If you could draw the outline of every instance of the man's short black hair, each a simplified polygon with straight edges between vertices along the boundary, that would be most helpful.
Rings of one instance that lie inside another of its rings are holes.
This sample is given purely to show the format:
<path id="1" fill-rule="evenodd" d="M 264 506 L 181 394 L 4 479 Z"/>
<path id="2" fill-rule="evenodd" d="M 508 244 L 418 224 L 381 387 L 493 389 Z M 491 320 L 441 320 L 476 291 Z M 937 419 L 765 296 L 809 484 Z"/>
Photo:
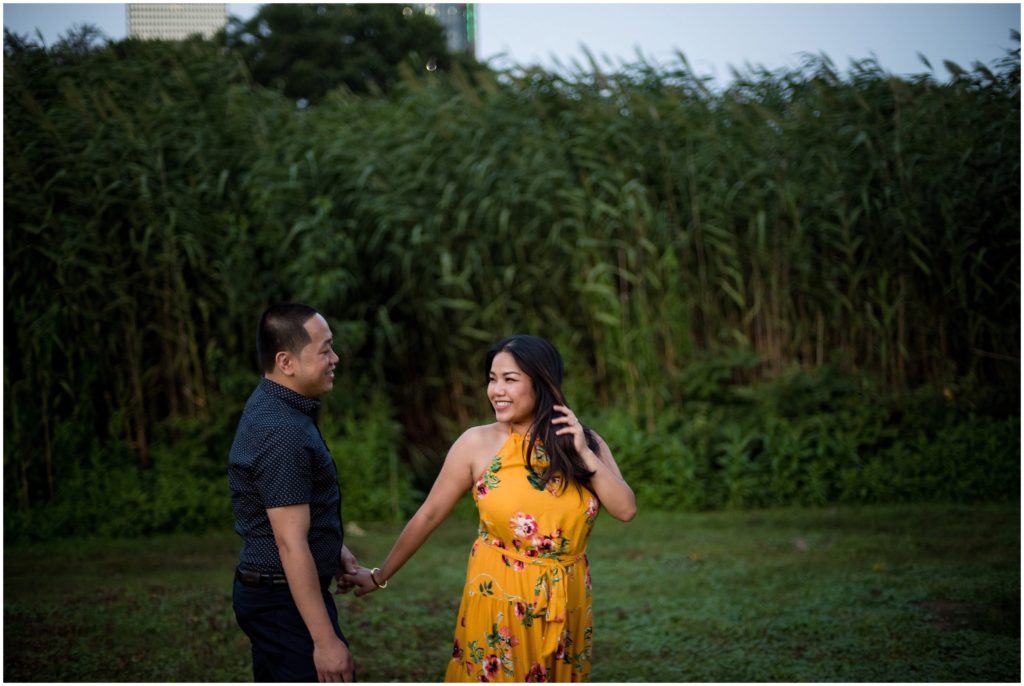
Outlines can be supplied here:
<path id="1" fill-rule="evenodd" d="M 284 350 L 298 355 L 304 347 L 310 343 L 312 339 L 304 327 L 305 323 L 318 312 L 308 305 L 297 303 L 282 303 L 273 305 L 264 312 L 259 321 L 257 336 L 257 357 L 259 366 L 263 372 L 268 373 L 274 371 L 276 354 Z"/>

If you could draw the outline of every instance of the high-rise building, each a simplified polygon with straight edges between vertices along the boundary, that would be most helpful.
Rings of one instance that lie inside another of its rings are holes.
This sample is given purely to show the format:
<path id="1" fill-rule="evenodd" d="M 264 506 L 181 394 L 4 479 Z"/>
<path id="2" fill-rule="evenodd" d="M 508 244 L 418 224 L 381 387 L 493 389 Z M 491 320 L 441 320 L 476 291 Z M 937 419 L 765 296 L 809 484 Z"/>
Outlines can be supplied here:
<path id="1" fill-rule="evenodd" d="M 128 36 L 133 38 L 148 39 L 181 40 L 195 34 L 200 34 L 206 38 L 210 38 L 227 23 L 227 4 L 183 3 L 127 3 L 127 22 Z"/>
<path id="2" fill-rule="evenodd" d="M 415 5 L 429 16 L 433 16 L 444 27 L 448 48 L 453 52 L 464 52 L 475 57 L 475 50 L 477 30 L 475 5 L 465 3 L 419 3 Z"/>

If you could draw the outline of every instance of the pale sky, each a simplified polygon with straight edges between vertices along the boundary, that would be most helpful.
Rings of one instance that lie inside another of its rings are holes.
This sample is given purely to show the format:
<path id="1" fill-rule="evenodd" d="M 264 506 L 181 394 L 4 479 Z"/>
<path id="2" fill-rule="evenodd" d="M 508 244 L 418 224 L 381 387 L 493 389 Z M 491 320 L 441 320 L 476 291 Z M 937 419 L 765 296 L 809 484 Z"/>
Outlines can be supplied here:
<path id="1" fill-rule="evenodd" d="M 477 57 L 497 67 L 537 64 L 554 70 L 556 58 L 569 68 L 573 60 L 586 63 L 581 45 L 586 45 L 604 68 L 606 55 L 613 64 L 635 60 L 638 47 L 648 59 L 660 63 L 672 60 L 676 49 L 684 53 L 698 74 L 715 77 L 720 84 L 730 80 L 730 65 L 742 69 L 748 63 L 773 69 L 799 65 L 799 53 L 826 53 L 841 70 L 854 58 L 877 57 L 885 69 L 898 75 L 926 71 L 917 54 L 928 57 L 941 80 L 948 76 L 941 63 L 947 58 L 968 69 L 976 60 L 988 65 L 1019 45 L 1010 39 L 1010 30 L 1020 30 L 1020 4 L 1014 3 L 983 4 L 925 3 L 795 4 L 624 4 L 478 3 Z M 126 36 L 125 4 L 91 4 L 3 3 L 4 26 L 14 32 L 33 34 L 38 27 L 49 45 L 75 23 L 94 22 L 109 38 L 120 39 Z M 257 10 L 258 4 L 228 4 L 229 13 L 245 19 Z"/>

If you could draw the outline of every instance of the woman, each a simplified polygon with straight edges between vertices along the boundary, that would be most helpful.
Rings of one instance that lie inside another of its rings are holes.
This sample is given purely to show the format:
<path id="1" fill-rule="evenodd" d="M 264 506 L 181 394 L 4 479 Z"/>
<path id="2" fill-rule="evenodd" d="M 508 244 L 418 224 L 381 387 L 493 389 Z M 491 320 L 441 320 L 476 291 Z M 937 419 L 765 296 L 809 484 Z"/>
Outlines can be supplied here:
<path id="1" fill-rule="evenodd" d="M 635 495 L 623 478 L 607 445 L 596 433 L 581 424 L 567 405 L 561 390 L 563 363 L 558 351 L 542 337 L 516 334 L 497 343 L 486 355 L 487 395 L 495 413 L 496 423 L 470 428 L 454 443 L 428 497 L 403 530 L 381 567 L 344 576 L 346 583 L 358 585 L 357 596 L 382 587 L 417 550 L 469 488 L 480 512 L 479 534 L 471 549 L 451 658 L 445 676 L 446 681 L 576 681 L 587 679 L 591 658 L 592 630 L 590 576 L 585 547 L 600 506 L 618 519 L 628 522 L 636 513 Z"/>

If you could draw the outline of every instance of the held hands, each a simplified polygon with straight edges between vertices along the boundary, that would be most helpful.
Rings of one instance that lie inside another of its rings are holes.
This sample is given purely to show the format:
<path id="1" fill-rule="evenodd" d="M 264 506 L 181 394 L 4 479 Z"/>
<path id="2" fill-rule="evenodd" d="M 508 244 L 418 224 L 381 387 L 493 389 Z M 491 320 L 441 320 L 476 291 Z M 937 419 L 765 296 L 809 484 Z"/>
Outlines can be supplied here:
<path id="1" fill-rule="evenodd" d="M 359 567 L 355 573 L 347 573 L 342 576 L 343 581 L 347 586 L 346 591 L 351 588 L 355 588 L 355 596 L 360 597 L 377 590 L 379 588 L 372 578 L 370 570 L 364 567 Z"/>
<path id="2" fill-rule="evenodd" d="M 335 574 L 336 584 L 336 594 L 349 593 L 353 588 L 357 597 L 370 593 L 380 588 L 374 580 L 370 570 L 364 567 L 360 566 L 355 556 L 346 546 L 342 546 L 339 567 Z"/>
<path id="3" fill-rule="evenodd" d="M 336 584 L 336 589 L 335 594 L 341 594 L 349 592 L 355 585 L 344 578 L 344 574 L 355 574 L 360 568 L 359 564 L 356 558 L 346 546 L 342 546 L 340 558 L 340 565 L 335 574 Z"/>

